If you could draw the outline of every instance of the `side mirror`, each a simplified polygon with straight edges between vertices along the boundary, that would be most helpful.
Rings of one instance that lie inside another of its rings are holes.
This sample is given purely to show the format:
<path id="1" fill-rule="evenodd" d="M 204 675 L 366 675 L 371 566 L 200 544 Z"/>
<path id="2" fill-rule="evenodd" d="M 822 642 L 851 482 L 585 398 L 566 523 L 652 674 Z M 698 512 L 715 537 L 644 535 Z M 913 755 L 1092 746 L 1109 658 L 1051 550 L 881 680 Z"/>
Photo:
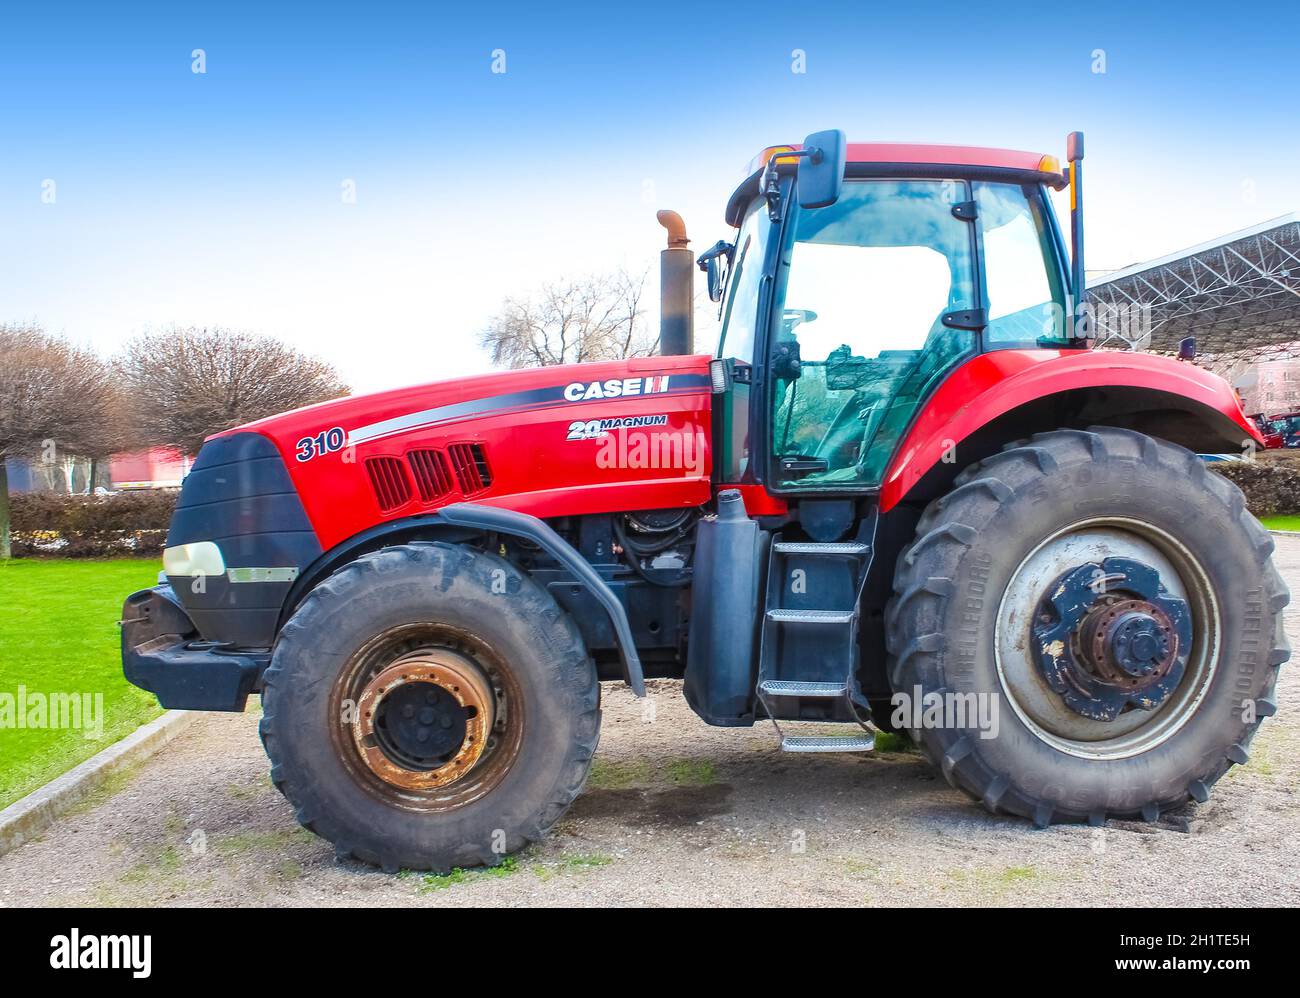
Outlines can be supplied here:
<path id="1" fill-rule="evenodd" d="M 846 158 L 846 141 L 843 131 L 833 129 L 811 134 L 804 141 L 802 152 L 798 162 L 796 188 L 800 207 L 808 209 L 825 207 L 835 203 L 840 195 L 844 177 Z"/>
<path id="2" fill-rule="evenodd" d="M 1177 358 L 1181 361 L 1192 361 L 1196 358 L 1197 348 L 1195 337 L 1190 336 L 1182 339 L 1178 342 Z"/>
<path id="3" fill-rule="evenodd" d="M 722 272 L 716 257 L 706 261 L 704 267 L 706 275 L 707 292 L 710 301 L 716 303 L 721 301 L 723 292 Z"/>
<path id="4" fill-rule="evenodd" d="M 706 274 L 707 288 L 709 299 L 715 303 L 721 301 L 724 289 L 724 274 L 719 260 L 725 257 L 729 261 L 734 248 L 732 244 L 720 240 L 712 247 L 700 255 L 697 260 L 698 267 Z"/>

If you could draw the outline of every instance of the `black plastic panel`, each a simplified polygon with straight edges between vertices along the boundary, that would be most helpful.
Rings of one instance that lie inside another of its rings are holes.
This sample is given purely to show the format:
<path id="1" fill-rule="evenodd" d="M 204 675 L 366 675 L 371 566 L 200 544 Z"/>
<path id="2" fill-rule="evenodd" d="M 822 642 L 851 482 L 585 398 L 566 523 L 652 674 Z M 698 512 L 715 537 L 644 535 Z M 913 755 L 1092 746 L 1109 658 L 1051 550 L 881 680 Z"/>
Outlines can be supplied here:
<path id="1" fill-rule="evenodd" d="M 167 539 L 167 546 L 201 540 L 220 541 L 224 539 L 272 533 L 292 533 L 309 535 L 314 542 L 315 536 L 296 493 L 252 496 L 187 506 L 177 505 Z"/>
<path id="2" fill-rule="evenodd" d="M 123 607 L 121 641 L 124 677 L 135 686 L 153 693 L 165 709 L 243 711 L 249 693 L 258 688 L 261 676 L 269 662 L 269 654 L 233 654 L 193 641 L 195 625 L 180 607 L 177 596 L 170 586 L 161 585 L 132 594 Z"/>
<path id="3" fill-rule="evenodd" d="M 268 457 L 255 458 L 245 462 L 192 470 L 185 482 L 195 482 L 191 488 L 196 494 L 202 492 L 208 502 L 226 500 L 244 496 L 284 493 L 293 494 L 294 488 L 280 456 L 276 454 Z"/>
<path id="4" fill-rule="evenodd" d="M 272 442 L 258 433 L 237 433 L 205 443 L 183 485 L 167 538 L 167 546 L 210 540 L 219 545 L 227 568 L 304 569 L 321 556 L 321 547 L 279 453 Z M 203 579 L 199 587 L 188 577 L 169 577 L 178 598 L 205 639 L 245 647 L 268 647 L 273 644 L 279 613 L 292 582 L 231 582 L 225 576 Z"/>

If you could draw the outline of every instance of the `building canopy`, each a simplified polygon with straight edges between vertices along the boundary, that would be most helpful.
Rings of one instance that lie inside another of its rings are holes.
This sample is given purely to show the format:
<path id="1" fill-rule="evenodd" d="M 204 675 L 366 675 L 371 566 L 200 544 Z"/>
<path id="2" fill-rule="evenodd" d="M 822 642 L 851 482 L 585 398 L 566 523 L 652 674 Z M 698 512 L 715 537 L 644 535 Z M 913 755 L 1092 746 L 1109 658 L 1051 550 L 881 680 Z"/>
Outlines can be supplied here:
<path id="1" fill-rule="evenodd" d="M 1300 275 L 1300 214 L 1293 213 L 1170 255 L 1112 272 L 1089 281 L 1089 301 L 1098 310 L 1098 345 L 1113 348 L 1132 347 L 1160 352 L 1173 351 L 1183 337 L 1196 336 L 1198 353 L 1218 356 L 1233 355 L 1243 361 L 1300 356 Z M 1113 316 L 1132 316 L 1134 309 L 1149 310 L 1141 337 L 1134 337 L 1135 323 L 1114 321 Z"/>

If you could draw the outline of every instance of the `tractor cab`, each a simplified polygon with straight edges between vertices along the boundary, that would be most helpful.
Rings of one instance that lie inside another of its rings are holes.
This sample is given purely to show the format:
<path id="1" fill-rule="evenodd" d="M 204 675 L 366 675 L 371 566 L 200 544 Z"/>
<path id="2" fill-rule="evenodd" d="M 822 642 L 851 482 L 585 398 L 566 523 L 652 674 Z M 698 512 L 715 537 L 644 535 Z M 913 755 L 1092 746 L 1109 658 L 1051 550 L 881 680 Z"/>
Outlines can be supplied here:
<path id="1" fill-rule="evenodd" d="M 712 298 L 721 304 L 723 324 L 717 357 L 727 370 L 727 384 L 744 388 L 723 403 L 731 426 L 745 425 L 749 432 L 723 434 L 722 481 L 761 481 L 770 493 L 860 493 L 878 490 L 901 437 L 934 387 L 961 362 L 988 350 L 1080 347 L 1066 318 L 1072 313 L 1067 253 L 1046 193 L 1066 183 L 1054 156 L 961 147 L 842 143 L 837 133 L 819 133 L 802 146 L 764 149 L 728 205 L 728 221 L 738 228 L 734 240 L 702 256 Z M 815 173 L 824 166 L 844 178 L 833 187 Z M 827 147 L 831 155 L 803 155 L 805 149 Z M 811 174 L 815 197 L 805 196 Z"/>

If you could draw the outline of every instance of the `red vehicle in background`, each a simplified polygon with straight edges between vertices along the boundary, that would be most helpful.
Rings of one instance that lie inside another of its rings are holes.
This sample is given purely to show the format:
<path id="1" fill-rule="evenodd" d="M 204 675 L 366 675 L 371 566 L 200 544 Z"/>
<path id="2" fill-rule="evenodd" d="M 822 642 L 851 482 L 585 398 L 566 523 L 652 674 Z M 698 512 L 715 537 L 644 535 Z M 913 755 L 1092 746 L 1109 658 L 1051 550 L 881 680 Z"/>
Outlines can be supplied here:
<path id="1" fill-rule="evenodd" d="M 1273 415 L 1258 414 L 1250 417 L 1260 431 L 1266 449 L 1286 448 L 1291 449 L 1300 448 L 1300 411 Z"/>
<path id="2" fill-rule="evenodd" d="M 1272 542 L 1230 481 L 1207 470 L 1195 453 L 1235 452 L 1261 437 L 1222 378 L 1160 356 L 1090 350 L 1083 296 L 1082 135 L 1070 136 L 1067 174 L 1054 156 L 981 148 L 847 142 L 834 130 L 761 152 L 726 207 L 733 234 L 694 259 L 679 217 L 661 212 L 670 240 L 662 258 L 661 357 L 502 373 L 328 402 L 216 435 L 205 444 L 184 484 L 163 556 L 167 582 L 126 600 L 122 641 L 126 677 L 173 709 L 240 710 L 258 693 L 272 777 L 304 824 L 348 855 L 389 868 L 437 869 L 493 862 L 543 835 L 581 791 L 599 737 L 601 681 L 622 681 L 643 696 L 647 677 L 682 678 L 684 698 L 706 723 L 739 728 L 770 720 L 785 752 L 869 752 L 879 729 L 908 732 L 947 780 L 989 809 L 1045 824 L 1143 817 L 1206 798 L 1275 709 L 1276 670 L 1289 655 L 1281 614 L 1290 597 L 1271 561 Z M 694 355 L 690 320 L 696 262 L 724 319 L 717 356 Z M 1070 187 L 1072 253 L 1057 226 L 1047 189 Z M 789 721 L 855 726 L 815 736 L 781 731 Z"/>

